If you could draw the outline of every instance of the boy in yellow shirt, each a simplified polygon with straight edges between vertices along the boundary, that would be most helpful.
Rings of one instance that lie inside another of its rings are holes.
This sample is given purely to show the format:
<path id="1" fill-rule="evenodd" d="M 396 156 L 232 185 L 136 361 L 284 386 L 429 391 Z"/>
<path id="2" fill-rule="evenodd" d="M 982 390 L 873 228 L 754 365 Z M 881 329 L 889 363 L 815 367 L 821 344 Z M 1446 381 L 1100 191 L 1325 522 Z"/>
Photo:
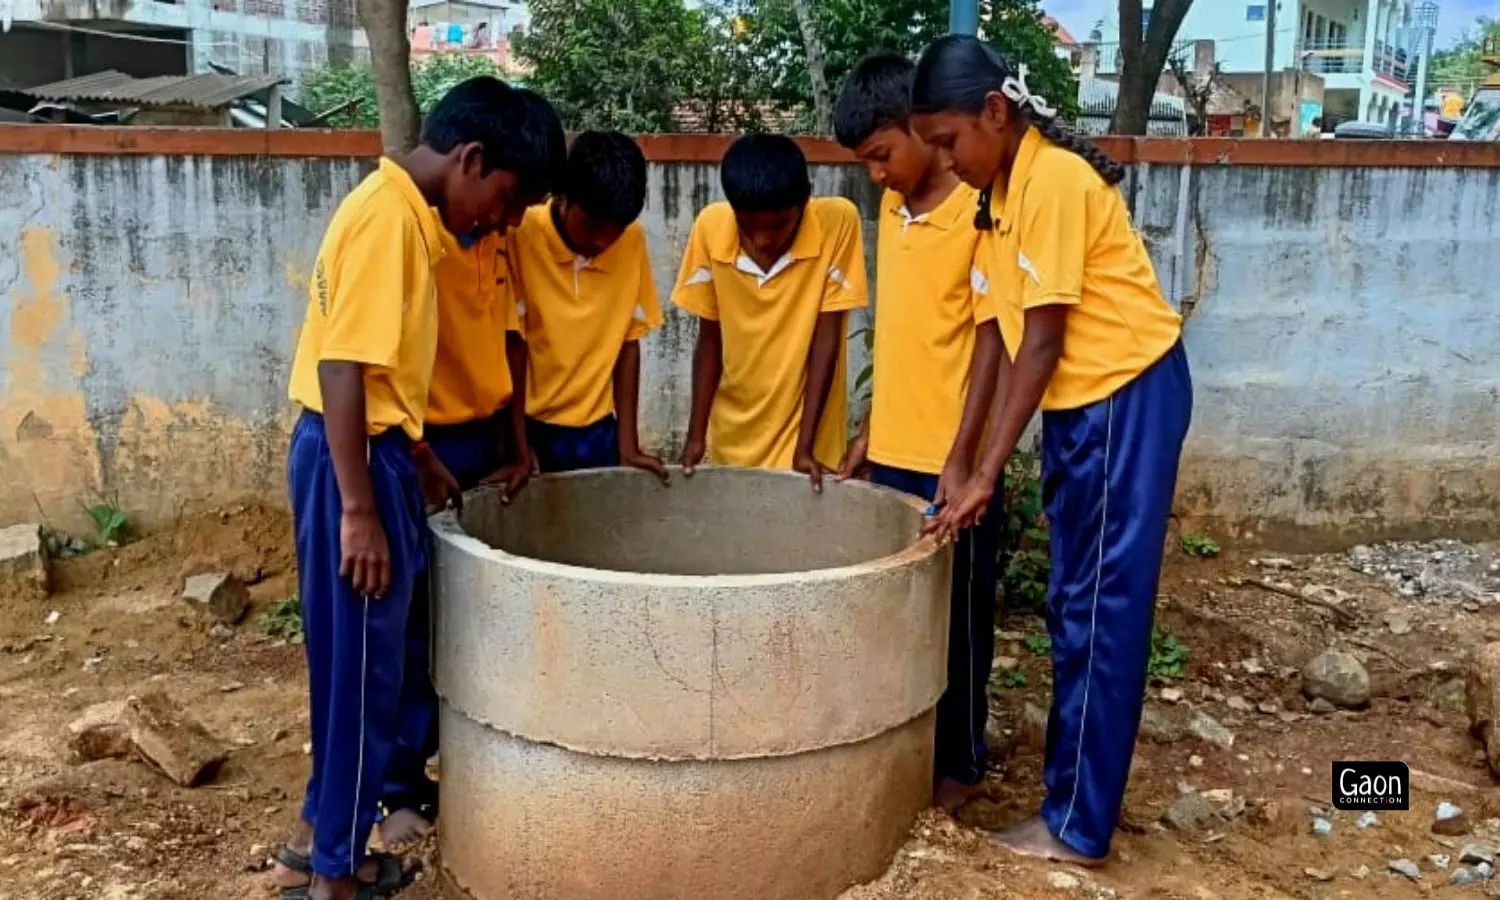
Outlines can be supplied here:
<path id="1" fill-rule="evenodd" d="M 841 479 L 868 469 L 872 482 L 927 499 L 939 507 L 970 478 L 979 450 L 1003 348 L 983 276 L 974 265 L 980 235 L 972 223 L 978 191 L 962 183 L 935 151 L 910 129 L 910 96 L 915 66 L 901 55 L 881 54 L 864 59 L 846 79 L 835 114 L 836 138 L 863 161 L 874 182 L 885 188 L 878 223 L 877 276 L 880 292 L 875 311 L 872 411 L 841 465 Z M 935 793 L 938 804 L 952 811 L 976 793 L 986 778 L 985 730 L 989 713 L 987 687 L 992 667 L 1001 521 L 994 507 L 982 522 L 960 534 L 955 550 L 951 599 L 947 688 L 937 707 Z"/>
<path id="2" fill-rule="evenodd" d="M 441 238 L 443 252 L 433 268 L 438 300 L 438 341 L 420 453 L 425 464 L 455 481 L 460 491 L 468 491 L 483 482 L 500 484 L 508 496 L 519 490 L 531 474 L 532 462 L 525 452 L 523 403 L 513 401 L 516 380 L 524 377 L 524 344 L 520 338 L 504 234 L 499 231 L 454 236 L 444 228 Z M 426 835 L 437 816 L 437 784 L 426 775 L 427 762 L 437 751 L 437 699 L 430 675 L 430 599 L 425 578 L 418 579 L 408 621 L 407 668 L 400 705 L 400 735 L 388 763 L 382 791 L 380 833 L 387 847 L 406 845 Z"/>
<path id="3" fill-rule="evenodd" d="M 844 198 L 813 197 L 805 156 L 792 138 L 760 133 L 737 138 L 721 161 L 721 181 L 728 202 L 712 204 L 700 213 L 691 231 L 672 300 L 700 320 L 694 355 L 691 414 L 682 463 L 687 475 L 708 456 L 717 464 L 793 469 L 809 475 L 814 489 L 820 491 L 824 473 L 830 473 L 847 445 L 844 314 L 868 303 L 860 218 L 854 205 Z"/>
<path id="4" fill-rule="evenodd" d="M 311 701 L 312 771 L 298 829 L 279 856 L 275 878 L 284 898 L 335 900 L 391 895 L 409 883 L 412 870 L 395 857 L 366 854 L 387 764 L 398 735 L 403 687 L 409 675 L 408 625 L 416 580 L 425 567 L 425 501 L 441 504 L 458 499 L 458 484 L 420 448 L 438 336 L 438 295 L 434 267 L 443 253 L 444 231 L 475 235 L 503 229 L 547 188 L 562 157 L 562 129 L 551 108 L 491 77 L 464 81 L 442 98 L 424 123 L 421 144 L 401 160 L 386 159 L 341 204 L 329 226 L 317 258 L 291 376 L 290 398 L 303 408 L 289 448 L 288 476 L 294 519 Z"/>
<path id="5" fill-rule="evenodd" d="M 644 230 L 637 220 L 645 203 L 646 161 L 634 139 L 617 132 L 584 132 L 573 138 L 563 179 L 550 204 L 532 207 L 513 237 L 511 254 L 526 346 L 526 439 L 542 473 L 626 465 L 652 471 L 665 480 L 668 474 L 661 460 L 641 450 L 638 435 L 640 340 L 662 324 L 663 318 L 647 252 Z"/>

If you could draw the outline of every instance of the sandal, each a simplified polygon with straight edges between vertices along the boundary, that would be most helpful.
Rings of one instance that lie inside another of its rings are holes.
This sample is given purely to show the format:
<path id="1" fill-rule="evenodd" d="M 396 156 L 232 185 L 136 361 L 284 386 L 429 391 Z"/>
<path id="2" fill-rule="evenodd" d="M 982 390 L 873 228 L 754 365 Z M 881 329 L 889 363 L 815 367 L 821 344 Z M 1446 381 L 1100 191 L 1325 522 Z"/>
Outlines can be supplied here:
<path id="1" fill-rule="evenodd" d="M 356 895 L 357 900 L 375 900 L 392 897 L 411 886 L 421 869 L 421 861 L 415 861 L 410 869 L 405 868 L 401 859 L 388 853 L 372 852 L 367 858 L 377 861 L 377 876 L 374 882 L 361 882 Z M 314 876 L 310 858 L 283 845 L 274 854 L 275 860 L 292 871 L 309 876 L 309 884 L 292 887 L 285 887 L 280 890 L 280 900 L 310 900 L 311 880 Z"/>

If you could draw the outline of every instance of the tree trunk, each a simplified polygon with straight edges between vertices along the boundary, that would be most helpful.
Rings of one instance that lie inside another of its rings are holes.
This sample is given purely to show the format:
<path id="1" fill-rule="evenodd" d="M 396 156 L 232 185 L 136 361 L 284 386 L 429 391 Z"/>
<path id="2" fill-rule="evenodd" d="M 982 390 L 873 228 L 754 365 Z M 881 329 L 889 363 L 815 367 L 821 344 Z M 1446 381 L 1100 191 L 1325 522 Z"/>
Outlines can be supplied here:
<path id="1" fill-rule="evenodd" d="M 808 70 L 813 98 L 817 133 L 824 135 L 832 133 L 832 107 L 821 42 L 807 0 L 793 0 L 793 5 L 805 46 Z"/>
<path id="2" fill-rule="evenodd" d="M 359 19 L 366 33 L 370 48 L 383 149 L 387 156 L 398 157 L 410 152 L 419 142 L 421 118 L 413 92 L 410 69 L 410 48 L 406 27 L 406 3 L 395 0 L 358 0 Z"/>
<path id="3" fill-rule="evenodd" d="M 1142 0 L 1120 0 L 1120 45 L 1122 61 L 1117 105 L 1111 127 L 1114 133 L 1132 135 L 1146 135 L 1152 100 L 1179 28 L 1193 0 L 1156 0 L 1149 27 L 1142 37 Z"/>

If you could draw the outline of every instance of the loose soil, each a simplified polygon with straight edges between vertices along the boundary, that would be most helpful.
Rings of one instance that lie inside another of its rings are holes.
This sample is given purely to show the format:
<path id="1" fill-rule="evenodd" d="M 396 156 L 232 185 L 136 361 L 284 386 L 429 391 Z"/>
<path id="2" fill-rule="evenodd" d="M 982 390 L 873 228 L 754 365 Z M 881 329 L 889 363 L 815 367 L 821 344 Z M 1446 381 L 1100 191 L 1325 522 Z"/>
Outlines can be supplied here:
<path id="1" fill-rule="evenodd" d="M 1201 710 L 1237 736 L 1228 750 L 1190 736 L 1140 742 L 1113 863 L 1098 873 L 1022 860 L 995 848 L 988 834 L 1028 816 L 1040 800 L 1041 735 L 1021 710 L 1049 703 L 1048 660 L 1028 648 L 1027 636 L 1045 633 L 1040 618 L 1012 614 L 1003 623 L 997 654 L 1017 660 L 1018 675 L 1000 676 L 992 690 L 995 798 L 972 803 L 955 818 L 928 812 L 883 879 L 850 890 L 843 900 L 990 900 L 994 898 L 1271 898 L 1483 896 L 1486 889 L 1448 887 L 1460 844 L 1473 839 L 1500 839 L 1500 800 L 1478 744 L 1466 732 L 1461 675 L 1469 651 L 1500 636 L 1500 605 L 1404 596 L 1394 580 L 1353 570 L 1343 555 L 1266 561 L 1232 548 L 1211 562 L 1169 552 L 1157 623 L 1192 650 L 1183 678 L 1153 681 L 1149 707 L 1178 724 Z M 266 856 L 294 822 L 306 773 L 305 677 L 301 647 L 266 637 L 255 624 L 260 611 L 295 591 L 289 520 L 278 511 L 245 505 L 189 521 L 123 548 L 55 562 L 56 594 L 42 603 L 0 596 L 0 899 L 23 900 L 190 900 L 270 896 Z M 234 751 L 215 781 L 201 788 L 181 789 L 138 759 L 77 764 L 69 758 L 65 727 L 90 705 L 124 698 L 149 687 L 163 687 Z M 1354 813 L 1332 813 L 1333 835 L 1314 836 L 1309 807 L 1329 808 L 1331 761 L 1344 759 L 1403 759 L 1419 775 L 1410 812 L 1381 813 L 1376 827 L 1357 829 Z M 1374 698 L 1368 709 L 1312 715 L 1300 692 L 1300 666 L 1328 645 L 1359 655 L 1372 675 Z M 219 640 L 178 595 L 183 575 L 227 569 L 249 584 L 254 608 L 232 634 Z M 1229 789 L 1248 803 L 1244 814 L 1199 834 L 1170 831 L 1161 814 L 1187 789 Z M 1442 799 L 1464 806 L 1476 835 L 1450 839 L 1431 834 L 1433 810 Z M 1420 882 L 1387 873 L 1388 860 L 1405 857 L 1421 865 Z M 407 893 L 414 900 L 439 900 L 430 882 Z M 1446 871 L 1429 859 L 1434 853 L 1453 857 Z M 1391 616 L 1411 626 L 1392 633 Z"/>

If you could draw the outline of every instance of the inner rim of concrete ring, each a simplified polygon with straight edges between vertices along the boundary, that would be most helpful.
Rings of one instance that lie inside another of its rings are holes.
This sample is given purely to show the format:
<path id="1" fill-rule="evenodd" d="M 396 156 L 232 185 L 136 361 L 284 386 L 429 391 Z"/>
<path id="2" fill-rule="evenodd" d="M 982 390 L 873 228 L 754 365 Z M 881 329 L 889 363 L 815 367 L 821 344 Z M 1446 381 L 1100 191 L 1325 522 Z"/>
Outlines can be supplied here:
<path id="1" fill-rule="evenodd" d="M 911 512 L 910 540 L 896 551 L 851 563 L 763 573 L 688 574 L 624 568 L 602 568 L 556 561 L 510 552 L 471 534 L 464 526 L 462 515 L 451 509 L 435 515 L 428 522 L 437 539 L 468 555 L 499 562 L 510 567 L 543 575 L 610 584 L 650 585 L 687 588 L 769 587 L 779 585 L 842 581 L 856 575 L 867 576 L 901 569 L 932 555 L 939 549 L 935 541 L 920 535 L 921 515 L 927 504 L 922 499 L 864 481 L 837 482 L 831 477 L 825 477 L 822 496 L 813 495 L 807 475 L 790 471 L 711 466 L 698 467 L 692 481 L 697 488 L 724 479 L 751 479 L 765 483 L 778 479 L 777 489 L 797 488 L 805 492 L 809 502 L 837 502 L 837 492 L 867 492 L 867 496 L 881 496 Z M 672 486 L 661 487 L 651 473 L 626 468 L 589 470 L 542 476 L 524 489 L 534 498 L 538 488 L 575 482 L 581 484 L 602 479 L 631 479 L 663 491 L 682 490 L 685 477 L 679 467 L 671 467 Z M 466 496 L 466 517 L 478 503 L 496 503 L 494 488 L 479 488 Z M 784 524 L 795 531 L 800 525 L 790 510 Z M 528 498 L 525 492 L 514 501 L 521 511 Z M 844 527 L 857 528 L 863 523 L 851 519 Z"/>

